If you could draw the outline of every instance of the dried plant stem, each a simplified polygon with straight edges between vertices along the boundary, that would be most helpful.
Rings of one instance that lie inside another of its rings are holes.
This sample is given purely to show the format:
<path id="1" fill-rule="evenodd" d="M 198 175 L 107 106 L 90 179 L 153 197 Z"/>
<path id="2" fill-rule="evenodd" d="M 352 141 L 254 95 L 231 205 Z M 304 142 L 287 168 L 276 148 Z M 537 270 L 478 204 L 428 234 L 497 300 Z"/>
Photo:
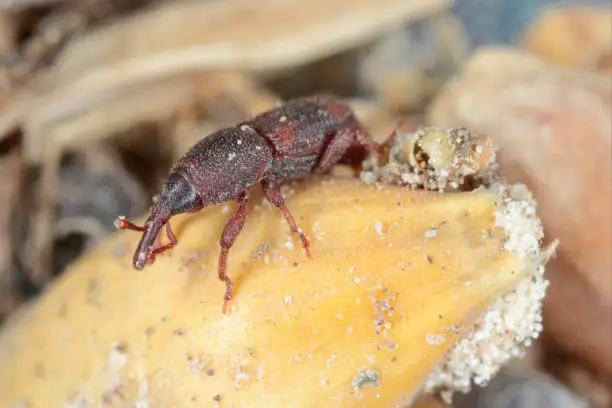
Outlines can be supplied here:
<path id="1" fill-rule="evenodd" d="M 33 7 L 48 6 L 60 4 L 68 2 L 72 0 L 0 0 L 0 11 L 7 10 L 21 10 Z"/>

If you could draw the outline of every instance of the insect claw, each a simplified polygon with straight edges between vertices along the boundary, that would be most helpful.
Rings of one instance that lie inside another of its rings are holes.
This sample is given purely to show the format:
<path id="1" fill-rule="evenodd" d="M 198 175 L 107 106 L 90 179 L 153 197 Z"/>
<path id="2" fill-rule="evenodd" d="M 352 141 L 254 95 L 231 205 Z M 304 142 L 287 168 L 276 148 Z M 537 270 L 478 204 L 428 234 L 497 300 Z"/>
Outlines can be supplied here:
<path id="1" fill-rule="evenodd" d="M 123 229 L 125 218 L 124 216 L 118 216 L 113 223 L 113 226 L 117 229 Z"/>
<path id="2" fill-rule="evenodd" d="M 303 247 L 306 253 L 307 257 L 311 258 L 310 248 L 310 244 L 306 236 L 302 234 L 300 234 L 300 238 L 302 242 Z"/>
<path id="3" fill-rule="evenodd" d="M 232 299 L 227 296 L 224 299 L 223 307 L 222 308 L 222 312 L 223 314 L 227 314 L 228 312 L 228 307 L 231 300 Z"/>

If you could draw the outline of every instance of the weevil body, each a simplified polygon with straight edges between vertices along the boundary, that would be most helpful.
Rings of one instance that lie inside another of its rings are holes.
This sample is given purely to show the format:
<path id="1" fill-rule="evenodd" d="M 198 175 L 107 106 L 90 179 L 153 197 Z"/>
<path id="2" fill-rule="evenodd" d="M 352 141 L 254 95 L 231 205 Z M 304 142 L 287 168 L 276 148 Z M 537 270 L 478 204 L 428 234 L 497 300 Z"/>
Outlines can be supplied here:
<path id="1" fill-rule="evenodd" d="M 220 279 L 226 282 L 226 291 L 223 307 L 224 313 L 232 296 L 232 281 L 226 274 L 228 251 L 244 226 L 247 203 L 247 192 L 252 187 L 260 183 L 267 200 L 278 208 L 287 221 L 293 233 L 299 235 L 306 253 L 310 256 L 308 239 L 298 226 L 286 206 L 280 191 L 282 181 L 299 179 L 311 173 L 319 174 L 325 172 L 342 159 L 351 147 L 362 146 L 367 152 L 379 154 L 382 150 L 381 145 L 373 142 L 347 105 L 332 96 L 312 96 L 292 100 L 281 106 L 263 113 L 234 127 L 224 128 L 209 135 L 196 144 L 175 163 L 153 206 L 144 227 L 139 227 L 121 217 L 115 222 L 118 228 L 144 232 L 134 254 L 133 264 L 136 269 L 143 269 L 145 265 L 154 261 L 155 256 L 173 247 L 177 241 L 170 227 L 169 220 L 173 215 L 197 211 L 207 206 L 235 200 L 239 205 L 226 224 L 220 240 L 221 248 L 218 273 Z M 160 245 L 160 232 L 165 227 L 171 243 Z"/>

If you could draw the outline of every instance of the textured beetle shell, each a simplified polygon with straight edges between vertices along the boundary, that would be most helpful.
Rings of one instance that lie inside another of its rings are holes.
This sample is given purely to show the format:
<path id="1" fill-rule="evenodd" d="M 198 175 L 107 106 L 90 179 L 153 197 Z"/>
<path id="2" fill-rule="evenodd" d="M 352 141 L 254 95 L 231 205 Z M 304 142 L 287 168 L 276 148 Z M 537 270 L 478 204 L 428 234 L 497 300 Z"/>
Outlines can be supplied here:
<path id="1" fill-rule="evenodd" d="M 301 178 L 311 173 L 313 169 L 319 161 L 320 154 L 315 153 L 303 156 L 289 157 L 276 157 L 269 173 L 268 177 L 276 182 L 279 182 L 285 180 L 292 180 Z"/>
<path id="2" fill-rule="evenodd" d="M 243 126 L 222 129 L 206 137 L 192 147 L 175 165 L 173 170 L 181 174 L 194 185 L 205 205 L 219 204 L 234 199 L 241 193 L 260 182 L 261 178 L 268 172 L 273 163 L 274 153 L 268 142 L 248 127 Z"/>
<path id="3" fill-rule="evenodd" d="M 334 132 L 348 126 L 359 126 L 348 108 L 331 98 L 320 96 L 297 99 L 290 101 L 284 105 L 263 113 L 246 123 L 258 133 L 268 139 L 280 155 L 285 157 L 302 156 L 322 153 L 327 142 Z"/>
<path id="4" fill-rule="evenodd" d="M 292 100 L 279 107 L 260 114 L 252 119 L 236 126 L 222 129 L 204 138 L 190 149 L 174 166 L 173 171 L 178 172 L 196 187 L 204 206 L 232 200 L 253 186 L 263 181 L 268 180 L 278 183 L 287 180 L 298 179 L 312 172 L 330 141 L 338 131 L 349 129 L 359 129 L 360 125 L 350 109 L 338 100 L 330 96 L 318 95 Z"/>

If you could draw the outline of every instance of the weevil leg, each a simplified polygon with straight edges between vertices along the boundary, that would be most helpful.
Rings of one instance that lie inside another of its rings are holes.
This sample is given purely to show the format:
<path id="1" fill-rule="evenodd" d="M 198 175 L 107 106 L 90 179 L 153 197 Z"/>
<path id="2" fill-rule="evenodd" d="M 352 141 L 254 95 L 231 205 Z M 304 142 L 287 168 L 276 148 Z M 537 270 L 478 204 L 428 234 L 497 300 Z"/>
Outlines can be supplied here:
<path id="1" fill-rule="evenodd" d="M 348 149 L 350 147 L 354 144 L 355 138 L 355 132 L 351 130 L 341 130 L 333 133 L 329 143 L 323 152 L 318 162 L 312 172 L 316 174 L 321 174 L 326 172 L 344 156 Z"/>
<path id="2" fill-rule="evenodd" d="M 404 126 L 405 126 L 406 122 L 402 120 L 398 122 L 388 137 L 382 144 L 383 147 L 387 148 L 391 146 L 395 138 L 399 133 L 400 129 Z"/>
<path id="3" fill-rule="evenodd" d="M 218 272 L 218 278 L 226 283 L 226 293 L 224 298 L 223 313 L 227 313 L 227 307 L 229 302 L 232 298 L 232 281 L 227 275 L 227 261 L 229 250 L 242 229 L 244 225 L 246 217 L 246 212 L 248 200 L 246 192 L 242 192 L 236 199 L 239 206 L 231 217 L 227 222 L 224 228 L 220 241 L 221 250 L 219 259 Z"/>
<path id="4" fill-rule="evenodd" d="M 362 130 L 355 130 L 354 135 L 355 139 L 358 144 L 363 146 L 370 154 L 375 154 L 381 157 L 385 151 L 384 144 L 380 144 L 371 139 L 367 133 Z"/>
<path id="5" fill-rule="evenodd" d="M 146 229 L 143 227 L 136 225 L 131 222 L 127 220 L 122 216 L 119 216 L 114 222 L 114 226 L 118 229 L 124 230 L 127 229 L 136 231 L 140 232 L 144 232 Z"/>
<path id="6" fill-rule="evenodd" d="M 169 243 L 154 249 L 153 250 L 149 256 L 149 261 L 154 261 L 155 257 L 161 253 L 166 251 L 172 248 L 177 244 L 177 240 L 174 234 L 171 229 L 169 222 L 168 221 L 165 225 L 167 234 L 170 241 Z"/>
<path id="7" fill-rule="evenodd" d="M 365 131 L 361 129 L 353 130 L 354 138 L 353 144 L 347 148 L 346 155 L 339 160 L 339 163 L 347 164 L 357 170 L 359 170 L 363 161 L 367 158 L 367 156 L 372 154 L 380 158 L 387 154 L 399 130 L 404 124 L 403 120 L 397 124 L 391 133 L 383 143 L 378 143 L 371 139 L 370 135 Z"/>
<path id="8" fill-rule="evenodd" d="M 301 229 L 297 225 L 292 215 L 286 206 L 280 190 L 280 186 L 272 181 L 264 181 L 261 183 L 265 198 L 279 209 L 289 225 L 293 234 L 298 234 L 308 257 L 310 257 L 310 249 L 309 251 L 310 244 L 308 239 Z"/>

